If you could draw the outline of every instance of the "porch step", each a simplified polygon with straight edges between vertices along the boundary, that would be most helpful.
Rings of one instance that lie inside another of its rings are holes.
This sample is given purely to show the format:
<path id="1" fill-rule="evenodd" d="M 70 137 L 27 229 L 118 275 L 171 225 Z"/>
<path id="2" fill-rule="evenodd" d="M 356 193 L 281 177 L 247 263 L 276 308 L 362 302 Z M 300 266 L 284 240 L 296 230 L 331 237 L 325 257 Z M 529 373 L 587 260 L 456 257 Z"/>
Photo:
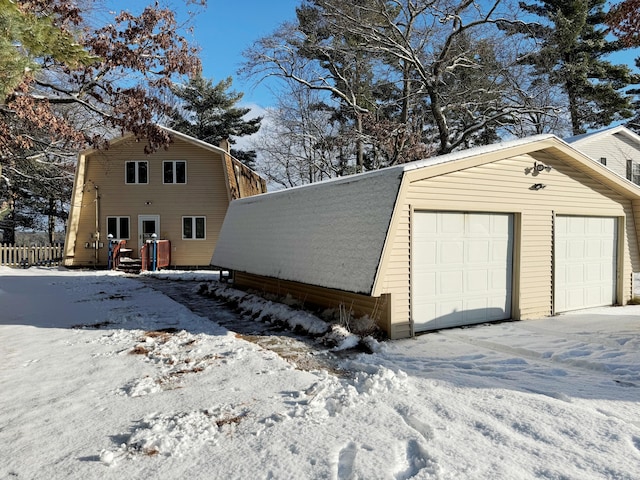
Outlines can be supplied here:
<path id="1" fill-rule="evenodd" d="M 128 257 L 122 257 L 118 266 L 118 270 L 123 271 L 127 273 L 140 273 L 142 267 L 142 263 L 140 259 L 135 259 Z"/>

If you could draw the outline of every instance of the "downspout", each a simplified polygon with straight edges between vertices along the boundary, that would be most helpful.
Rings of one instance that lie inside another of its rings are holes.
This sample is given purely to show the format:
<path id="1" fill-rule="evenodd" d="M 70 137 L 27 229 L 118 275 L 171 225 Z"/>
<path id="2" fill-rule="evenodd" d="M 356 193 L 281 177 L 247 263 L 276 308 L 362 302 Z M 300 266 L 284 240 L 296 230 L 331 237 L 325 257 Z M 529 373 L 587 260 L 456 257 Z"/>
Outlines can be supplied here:
<path id="1" fill-rule="evenodd" d="M 94 268 L 98 266 L 99 252 L 100 233 L 99 230 L 99 186 L 94 184 L 95 188 L 95 238 L 94 261 Z"/>

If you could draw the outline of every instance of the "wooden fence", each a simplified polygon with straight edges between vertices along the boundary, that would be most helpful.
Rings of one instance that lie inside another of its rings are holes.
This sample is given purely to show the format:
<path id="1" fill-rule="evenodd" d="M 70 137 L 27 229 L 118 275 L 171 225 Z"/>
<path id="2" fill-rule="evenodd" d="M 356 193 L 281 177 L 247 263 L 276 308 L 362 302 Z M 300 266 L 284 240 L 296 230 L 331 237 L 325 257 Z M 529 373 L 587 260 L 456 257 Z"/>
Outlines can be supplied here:
<path id="1" fill-rule="evenodd" d="M 63 256 L 63 244 L 58 244 L 47 246 L 17 246 L 0 244 L 0 265 L 3 266 L 27 268 L 31 266 L 57 266 L 62 264 Z"/>

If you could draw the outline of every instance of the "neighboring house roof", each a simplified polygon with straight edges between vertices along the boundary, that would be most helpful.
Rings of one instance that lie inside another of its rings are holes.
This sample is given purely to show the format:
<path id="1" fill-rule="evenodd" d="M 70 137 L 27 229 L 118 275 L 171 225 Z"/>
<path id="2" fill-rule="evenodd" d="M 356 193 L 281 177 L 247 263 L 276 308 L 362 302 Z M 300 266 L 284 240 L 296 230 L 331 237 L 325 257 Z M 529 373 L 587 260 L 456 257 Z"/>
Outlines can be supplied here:
<path id="1" fill-rule="evenodd" d="M 371 294 L 375 289 L 378 270 L 404 177 L 435 176 L 517 155 L 543 150 L 552 150 L 577 168 L 588 171 L 597 179 L 635 198 L 640 198 L 640 190 L 553 135 L 538 136 L 475 148 L 370 172 L 278 191 L 234 201 L 230 204 L 212 260 L 212 265 L 274 278 L 358 293 Z"/>
<path id="2" fill-rule="evenodd" d="M 565 141 L 570 144 L 583 145 L 605 138 L 612 135 L 619 135 L 624 137 L 637 145 L 640 150 L 640 135 L 637 134 L 623 125 L 612 127 L 567 138 Z"/>

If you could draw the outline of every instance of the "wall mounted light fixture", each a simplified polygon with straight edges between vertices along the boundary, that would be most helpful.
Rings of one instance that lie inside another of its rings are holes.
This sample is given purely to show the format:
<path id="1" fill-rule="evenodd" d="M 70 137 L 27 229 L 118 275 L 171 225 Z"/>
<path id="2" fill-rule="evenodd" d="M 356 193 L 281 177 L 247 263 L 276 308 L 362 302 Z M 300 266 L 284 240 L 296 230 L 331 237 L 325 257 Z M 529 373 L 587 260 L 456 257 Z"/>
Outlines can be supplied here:
<path id="1" fill-rule="evenodd" d="M 546 170 L 548 172 L 552 171 L 552 167 L 541 163 L 534 162 L 534 172 L 536 172 L 540 173 Z"/>
<path id="2" fill-rule="evenodd" d="M 532 190 L 536 190 L 534 191 L 540 190 L 546 188 L 546 185 L 541 183 L 537 183 L 535 184 L 534 184 L 528 189 Z"/>

